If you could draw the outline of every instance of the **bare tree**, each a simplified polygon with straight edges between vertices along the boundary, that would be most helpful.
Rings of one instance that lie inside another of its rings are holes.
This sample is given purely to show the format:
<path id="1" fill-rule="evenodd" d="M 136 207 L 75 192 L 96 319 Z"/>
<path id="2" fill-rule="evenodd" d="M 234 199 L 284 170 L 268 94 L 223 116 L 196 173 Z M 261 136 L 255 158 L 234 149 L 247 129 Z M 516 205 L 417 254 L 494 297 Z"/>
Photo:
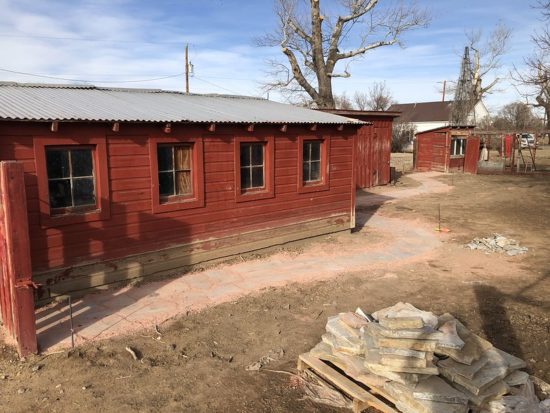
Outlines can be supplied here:
<path id="1" fill-rule="evenodd" d="M 415 132 L 415 127 L 412 123 L 406 122 L 397 121 L 393 123 L 392 130 L 392 145 L 391 152 L 403 152 L 403 150 L 412 144 L 414 138 Z"/>
<path id="2" fill-rule="evenodd" d="M 501 130 L 514 130 L 519 132 L 528 130 L 539 129 L 542 125 L 540 120 L 533 114 L 531 105 L 521 102 L 513 102 L 503 107 L 498 113 L 493 122 L 494 128 Z"/>
<path id="3" fill-rule="evenodd" d="M 476 103 L 482 100 L 485 95 L 491 93 L 494 88 L 502 78 L 495 74 L 501 67 L 501 58 L 506 53 L 511 35 L 511 29 L 506 26 L 502 23 L 498 23 L 488 37 L 483 40 L 483 32 L 481 29 L 469 31 L 466 35 L 469 47 L 473 52 L 473 56 L 471 70 L 474 98 Z M 493 77 L 492 81 L 484 86 L 482 83 L 488 77 Z"/>
<path id="4" fill-rule="evenodd" d="M 394 102 L 392 94 L 385 82 L 374 82 L 368 90 L 367 92 L 362 92 L 356 91 L 354 95 L 354 103 L 356 108 L 360 110 L 382 111 L 388 109 Z"/>
<path id="5" fill-rule="evenodd" d="M 353 110 L 354 106 L 352 102 L 345 92 L 344 92 L 340 95 L 334 95 L 334 108 L 338 109 L 347 110 Z"/>
<path id="6" fill-rule="evenodd" d="M 333 79 L 339 77 L 350 77 L 349 67 L 351 62 L 373 49 L 396 44 L 402 45 L 401 36 L 404 32 L 420 27 L 425 27 L 429 21 L 429 13 L 412 2 L 403 2 L 394 7 L 380 8 L 377 0 L 342 0 L 328 4 L 326 8 L 322 8 L 319 0 L 275 0 L 278 25 L 277 31 L 258 40 L 258 44 L 264 46 L 278 46 L 286 58 L 285 62 L 274 60 L 270 61 L 272 68 L 271 74 L 275 80 L 265 85 L 269 89 L 279 89 L 288 95 L 305 92 L 319 108 L 334 108 L 334 97 L 332 87 Z"/>
<path id="7" fill-rule="evenodd" d="M 542 31 L 535 32 L 533 39 L 536 49 L 533 54 L 525 59 L 525 70 L 514 69 L 512 76 L 516 82 L 522 84 L 526 89 L 523 95 L 528 103 L 535 107 L 543 108 L 546 121 L 546 128 L 550 130 L 550 35 L 547 24 L 545 24 Z M 539 0 L 536 7 L 540 9 L 542 13 L 542 20 L 546 23 L 550 20 L 550 0 Z"/>

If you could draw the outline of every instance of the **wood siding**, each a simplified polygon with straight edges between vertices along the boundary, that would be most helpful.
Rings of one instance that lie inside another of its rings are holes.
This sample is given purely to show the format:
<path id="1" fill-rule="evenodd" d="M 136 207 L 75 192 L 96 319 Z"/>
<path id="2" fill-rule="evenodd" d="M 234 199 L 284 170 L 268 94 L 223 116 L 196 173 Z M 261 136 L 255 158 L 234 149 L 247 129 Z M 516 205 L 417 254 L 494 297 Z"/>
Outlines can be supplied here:
<path id="1" fill-rule="evenodd" d="M 469 129 L 455 129 L 450 127 L 446 127 L 431 131 L 422 132 L 416 134 L 415 168 L 418 171 L 461 172 L 477 173 L 477 161 L 479 157 L 479 138 L 471 135 L 472 131 Z M 451 141 L 454 136 L 466 139 L 465 155 L 461 156 L 451 156 Z"/>
<path id="2" fill-rule="evenodd" d="M 446 171 L 448 147 L 447 146 L 447 132 L 426 132 L 417 135 L 416 166 L 416 170 L 421 171 L 437 171 L 444 172 Z"/>
<path id="3" fill-rule="evenodd" d="M 360 117 L 356 116 L 361 120 L 374 123 L 362 126 L 357 132 L 356 151 L 356 188 L 367 188 L 380 185 L 387 185 L 390 181 L 390 166 L 391 146 L 392 124 L 392 117 L 380 116 L 365 115 Z"/>
<path id="4" fill-rule="evenodd" d="M 34 123 L 4 122 L 0 134 L 0 160 L 17 160 L 23 164 L 27 197 L 32 263 L 34 273 L 125 257 L 196 242 L 220 239 L 251 231 L 268 230 L 281 226 L 322 219 L 337 221 L 340 231 L 351 223 L 352 197 L 354 126 L 339 133 L 335 127 L 319 127 L 315 132 L 296 126 L 290 126 L 285 134 L 274 128 L 257 126 L 253 132 L 247 132 L 246 126 L 217 127 L 215 133 L 208 133 L 206 126 L 172 125 L 171 137 L 202 137 L 204 153 L 204 206 L 194 208 L 157 213 L 152 212 L 151 169 L 149 151 L 149 137 L 163 136 L 162 125 L 121 125 L 118 133 L 111 132 L 110 125 L 70 123 L 61 124 L 58 133 L 50 133 L 48 123 Z M 39 198 L 37 175 L 46 171 L 37 171 L 33 143 L 37 136 L 59 138 L 60 145 L 68 137 L 106 137 L 107 148 L 110 215 L 108 219 L 58 226 L 41 225 L 40 202 L 48 202 Z M 265 137 L 274 136 L 274 197 L 236 203 L 235 137 Z M 303 193 L 298 192 L 299 140 L 300 135 L 326 137 L 330 146 L 329 183 L 325 191 Z"/>

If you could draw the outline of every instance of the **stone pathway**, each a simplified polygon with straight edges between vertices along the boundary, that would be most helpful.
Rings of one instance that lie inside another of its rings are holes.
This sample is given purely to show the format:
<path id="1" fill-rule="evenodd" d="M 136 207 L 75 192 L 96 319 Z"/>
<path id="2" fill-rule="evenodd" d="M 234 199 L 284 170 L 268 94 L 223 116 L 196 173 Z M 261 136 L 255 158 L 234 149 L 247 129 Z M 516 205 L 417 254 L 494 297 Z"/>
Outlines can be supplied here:
<path id="1" fill-rule="evenodd" d="M 301 283 L 330 279 L 346 272 L 362 271 L 390 263 L 403 264 L 409 260 L 421 259 L 440 246 L 439 236 L 429 229 L 405 220 L 384 217 L 374 213 L 370 214 L 357 213 L 362 229 L 352 235 L 347 234 L 334 236 L 339 248 L 327 248 L 327 243 L 314 243 L 297 256 L 282 252 L 267 258 L 228 265 L 223 265 L 207 271 L 187 274 L 176 279 L 149 283 L 136 287 L 132 286 L 90 295 L 73 302 L 73 318 L 76 344 L 135 332 L 146 328 L 150 329 L 188 311 L 195 311 L 257 292 L 268 287 L 277 287 L 296 282 Z M 37 316 L 38 339 L 41 350 L 45 352 L 68 347 L 71 343 L 68 306 L 65 302 L 38 309 Z M 410 176 L 423 184 L 419 187 L 401 190 L 391 187 L 377 188 L 377 195 L 362 195 L 358 197 L 358 206 L 371 205 L 392 199 L 399 199 L 431 192 L 447 191 L 449 187 L 431 179 L 437 174 L 415 174 Z M 366 231 L 376 231 L 391 241 L 374 245 L 360 241 L 370 236 Z"/>

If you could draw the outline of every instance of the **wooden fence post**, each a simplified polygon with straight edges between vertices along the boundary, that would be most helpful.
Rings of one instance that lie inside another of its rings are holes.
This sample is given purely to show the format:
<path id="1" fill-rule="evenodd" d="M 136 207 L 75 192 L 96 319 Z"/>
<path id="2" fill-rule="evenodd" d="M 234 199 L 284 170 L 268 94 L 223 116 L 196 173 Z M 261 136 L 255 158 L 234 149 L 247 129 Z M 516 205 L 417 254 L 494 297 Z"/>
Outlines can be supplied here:
<path id="1" fill-rule="evenodd" d="M 0 162 L 0 194 L 1 212 L 0 238 L 2 254 L 1 261 L 2 276 L 0 280 L 0 304 L 2 308 L 2 318 L 10 335 L 16 340 L 18 353 L 22 356 L 37 352 L 36 326 L 30 245 L 23 165 L 14 161 Z"/>

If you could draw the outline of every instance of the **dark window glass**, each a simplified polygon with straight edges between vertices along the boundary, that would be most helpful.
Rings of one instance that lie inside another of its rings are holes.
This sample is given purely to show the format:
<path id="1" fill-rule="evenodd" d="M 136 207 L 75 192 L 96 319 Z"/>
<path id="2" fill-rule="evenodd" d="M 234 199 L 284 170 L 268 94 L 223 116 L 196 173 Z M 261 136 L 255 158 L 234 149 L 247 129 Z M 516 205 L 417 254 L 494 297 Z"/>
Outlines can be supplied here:
<path id="1" fill-rule="evenodd" d="M 264 155 L 265 147 L 263 143 L 241 143 L 240 150 L 241 189 L 262 188 L 265 186 L 264 177 Z"/>
<path id="2" fill-rule="evenodd" d="M 159 195 L 163 196 L 186 195 L 192 195 L 193 191 L 192 174 L 192 145 L 158 145 L 157 150 L 157 154 L 159 174 Z"/>
<path id="3" fill-rule="evenodd" d="M 159 171 L 168 171 L 173 169 L 172 158 L 172 146 L 160 146 L 157 148 L 158 168 Z"/>
<path id="4" fill-rule="evenodd" d="M 72 176 L 93 176 L 93 163 L 91 150 L 71 150 L 71 154 Z"/>
<path id="5" fill-rule="evenodd" d="M 80 206 L 94 204 L 96 203 L 94 189 L 94 182 L 93 178 L 79 178 L 73 180 L 73 190 L 74 206 Z"/>
<path id="6" fill-rule="evenodd" d="M 48 185 L 50 205 L 51 209 L 62 208 L 67 208 L 87 206 L 96 206 L 95 183 L 92 148 L 86 148 L 76 147 L 74 148 L 51 148 L 46 149 L 46 164 L 48 179 Z"/>
<path id="7" fill-rule="evenodd" d="M 70 176 L 69 157 L 68 155 L 69 151 L 65 150 L 47 150 L 46 154 L 47 172 L 49 179 L 58 178 L 62 178 Z"/>
<path id="8" fill-rule="evenodd" d="M 259 167 L 253 167 L 252 170 L 252 187 L 263 187 L 264 185 L 264 181 L 263 166 Z"/>
<path id="9" fill-rule="evenodd" d="M 303 181 L 307 183 L 312 182 L 317 182 L 321 180 L 321 176 L 320 172 L 321 168 L 321 141 L 306 141 L 303 145 Z"/>
<path id="10" fill-rule="evenodd" d="M 159 194 L 162 196 L 173 195 L 174 193 L 174 184 L 173 173 L 171 172 L 159 172 Z"/>
<path id="11" fill-rule="evenodd" d="M 71 187 L 70 179 L 61 179 L 57 180 L 53 180 L 49 181 L 50 207 L 53 208 L 61 208 L 68 207 L 72 206 Z"/>

